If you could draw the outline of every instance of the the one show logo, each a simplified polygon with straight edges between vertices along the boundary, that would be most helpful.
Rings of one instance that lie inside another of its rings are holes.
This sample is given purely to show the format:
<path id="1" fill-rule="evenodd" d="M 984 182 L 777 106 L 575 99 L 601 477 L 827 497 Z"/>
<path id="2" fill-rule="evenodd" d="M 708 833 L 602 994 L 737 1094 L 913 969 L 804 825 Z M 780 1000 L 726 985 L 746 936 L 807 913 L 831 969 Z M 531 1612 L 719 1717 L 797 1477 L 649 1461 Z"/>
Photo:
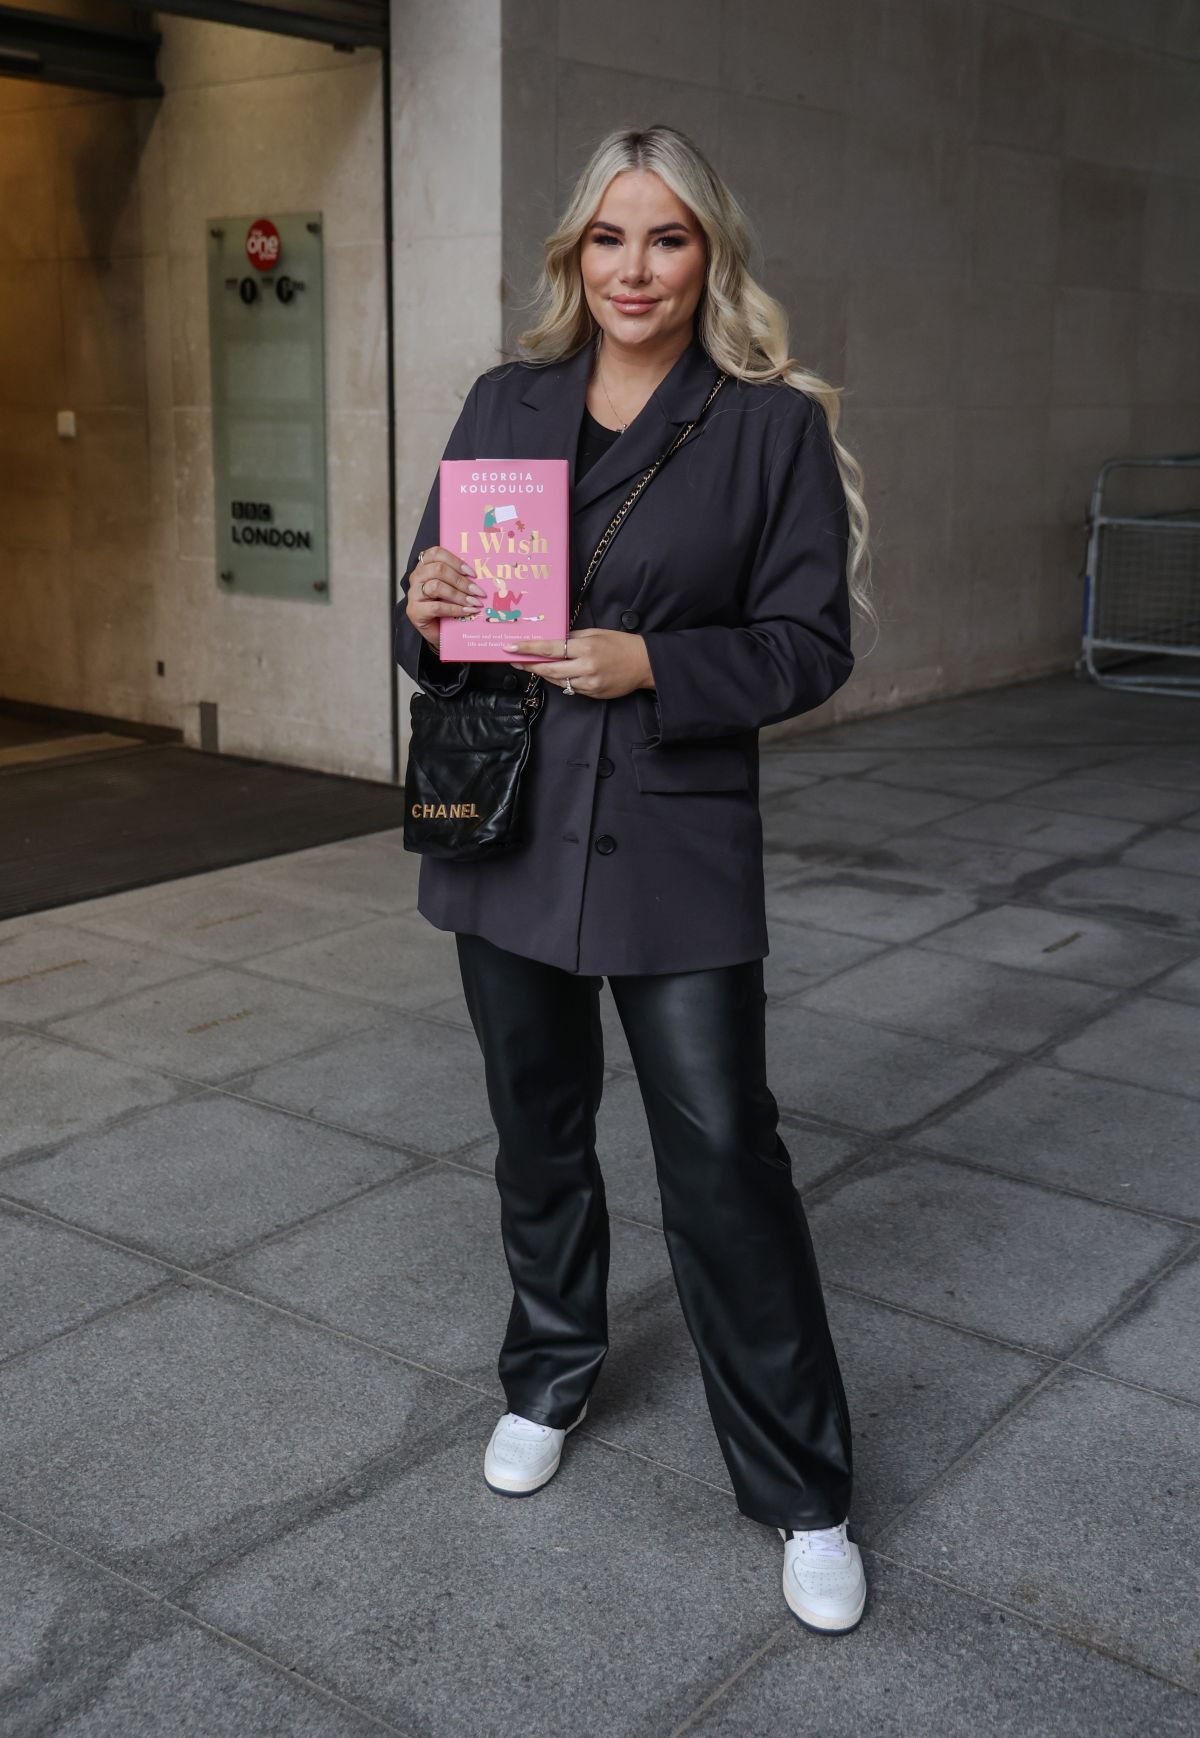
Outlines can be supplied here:
<path id="1" fill-rule="evenodd" d="M 247 233 L 245 246 L 247 256 L 252 266 L 263 272 L 273 270 L 279 263 L 281 255 L 281 238 L 275 225 L 269 219 L 258 219 L 251 224 Z"/>

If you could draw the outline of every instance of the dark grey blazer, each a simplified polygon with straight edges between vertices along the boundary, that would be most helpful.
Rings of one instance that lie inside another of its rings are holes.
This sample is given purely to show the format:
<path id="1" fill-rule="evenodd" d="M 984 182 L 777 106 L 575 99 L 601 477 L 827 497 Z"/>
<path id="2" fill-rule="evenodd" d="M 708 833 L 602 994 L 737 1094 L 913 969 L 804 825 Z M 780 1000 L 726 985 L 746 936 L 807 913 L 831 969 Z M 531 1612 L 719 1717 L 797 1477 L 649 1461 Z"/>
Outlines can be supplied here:
<path id="1" fill-rule="evenodd" d="M 816 400 L 783 383 L 755 384 L 729 378 L 706 416 L 633 507 L 589 588 L 576 624 L 643 634 L 656 687 L 604 702 L 549 684 L 521 785 L 522 818 L 529 842 L 507 856 L 473 863 L 423 859 L 417 909 L 438 928 L 479 934 L 514 952 L 586 975 L 688 971 L 763 957 L 768 952 L 758 791 L 758 729 L 820 706 L 848 677 L 853 665 L 847 585 L 848 511 L 824 413 Z M 570 461 L 573 596 L 599 538 L 639 476 L 699 412 L 719 371 L 695 337 L 638 416 L 576 485 L 575 456 L 593 350 L 590 342 L 559 364 L 500 364 L 475 380 L 444 451 L 447 458 L 566 458 Z M 442 663 L 405 616 L 407 577 L 395 618 L 395 657 L 430 695 L 453 693 L 466 681 L 525 683 L 527 676 L 503 667 Z M 439 541 L 436 477 L 404 571 L 411 573 L 420 550 Z"/>

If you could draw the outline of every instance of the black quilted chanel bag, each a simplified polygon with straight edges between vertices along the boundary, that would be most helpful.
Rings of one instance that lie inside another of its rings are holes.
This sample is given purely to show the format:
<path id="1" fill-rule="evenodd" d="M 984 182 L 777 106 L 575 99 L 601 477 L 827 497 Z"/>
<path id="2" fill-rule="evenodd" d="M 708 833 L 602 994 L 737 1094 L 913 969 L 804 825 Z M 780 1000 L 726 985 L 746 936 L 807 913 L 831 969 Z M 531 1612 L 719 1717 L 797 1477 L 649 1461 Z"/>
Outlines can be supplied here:
<path id="1" fill-rule="evenodd" d="M 411 731 L 406 769 L 403 844 L 410 851 L 435 857 L 468 860 L 494 856 L 514 849 L 523 842 L 519 821 L 520 778 L 530 753 L 532 728 L 544 705 L 545 689 L 540 675 L 532 671 L 525 692 L 466 687 L 451 697 L 433 697 L 419 689 L 410 702 Z M 699 419 L 689 423 L 642 477 L 608 526 L 589 563 L 570 622 L 573 627 L 586 590 L 622 524 L 653 476 L 683 443 Z M 702 418 L 728 376 L 721 373 L 701 411 Z"/>

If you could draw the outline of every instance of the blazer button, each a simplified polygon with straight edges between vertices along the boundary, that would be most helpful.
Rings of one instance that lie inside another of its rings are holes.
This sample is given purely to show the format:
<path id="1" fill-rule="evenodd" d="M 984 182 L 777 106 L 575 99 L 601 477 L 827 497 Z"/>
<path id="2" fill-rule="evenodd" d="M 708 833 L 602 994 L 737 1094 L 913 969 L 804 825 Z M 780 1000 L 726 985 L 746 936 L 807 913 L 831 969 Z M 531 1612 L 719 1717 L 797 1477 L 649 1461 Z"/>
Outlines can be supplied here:
<path id="1" fill-rule="evenodd" d="M 641 619 L 639 612 L 632 610 L 623 610 L 620 616 L 620 624 L 623 629 L 630 631 L 637 629 Z"/>
<path id="2" fill-rule="evenodd" d="M 595 850 L 601 854 L 611 854 L 616 848 L 616 842 L 610 835 L 601 835 L 595 841 Z"/>
<path id="3" fill-rule="evenodd" d="M 615 769 L 614 763 L 609 757 L 602 755 L 598 761 L 598 774 L 602 777 L 607 777 L 611 775 Z"/>
<path id="4" fill-rule="evenodd" d="M 504 688 L 510 690 L 515 690 L 520 684 L 521 678 L 518 673 L 511 671 L 504 676 Z"/>

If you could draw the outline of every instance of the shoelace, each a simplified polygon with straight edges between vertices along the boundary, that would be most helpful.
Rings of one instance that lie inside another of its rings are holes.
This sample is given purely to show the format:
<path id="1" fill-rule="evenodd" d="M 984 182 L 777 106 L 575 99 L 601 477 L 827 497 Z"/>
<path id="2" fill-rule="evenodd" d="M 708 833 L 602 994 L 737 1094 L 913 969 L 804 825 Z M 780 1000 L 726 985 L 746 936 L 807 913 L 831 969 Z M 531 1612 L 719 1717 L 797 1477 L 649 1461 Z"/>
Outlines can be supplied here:
<path id="1" fill-rule="evenodd" d="M 543 1425 L 517 1414 L 509 1414 L 510 1425 L 508 1426 L 518 1434 L 541 1435 L 547 1434 L 550 1427 Z"/>
<path id="2" fill-rule="evenodd" d="M 814 1530 L 796 1530 L 793 1536 L 801 1541 L 806 1552 L 813 1555 L 843 1558 L 846 1554 L 845 1522 L 833 1528 Z"/>

